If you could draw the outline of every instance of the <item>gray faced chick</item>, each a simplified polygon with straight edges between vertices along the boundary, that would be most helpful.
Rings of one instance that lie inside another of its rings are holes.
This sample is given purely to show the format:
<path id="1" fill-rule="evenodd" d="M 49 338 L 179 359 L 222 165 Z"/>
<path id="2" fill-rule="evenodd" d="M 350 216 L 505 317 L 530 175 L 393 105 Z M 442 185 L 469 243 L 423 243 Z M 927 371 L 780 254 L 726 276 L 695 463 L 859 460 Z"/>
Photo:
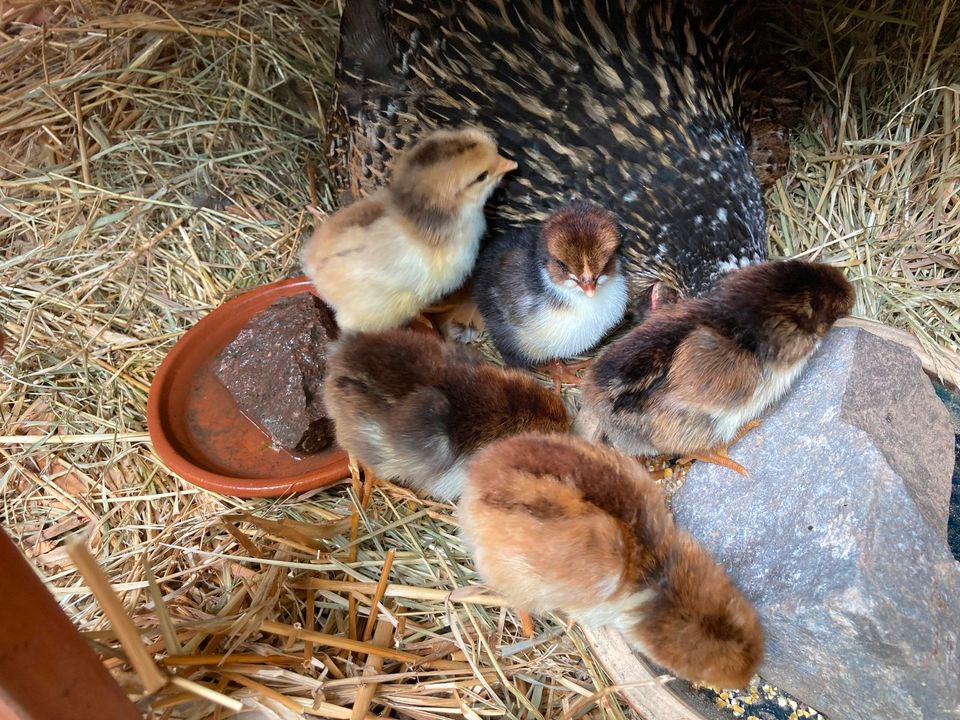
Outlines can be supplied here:
<path id="1" fill-rule="evenodd" d="M 337 443 L 380 477 L 396 480 L 442 501 L 458 498 L 465 480 L 466 464 L 475 452 L 496 439 L 528 430 L 564 432 L 571 426 L 562 401 L 524 372 L 496 368 L 471 349 L 412 329 L 350 335 L 339 343 L 328 359 L 324 400 L 329 416 L 334 420 Z"/>
<path id="2" fill-rule="evenodd" d="M 334 309 L 339 328 L 346 331 L 367 331 L 399 327 L 417 315 L 425 307 L 461 286 L 473 268 L 486 225 L 482 207 L 505 173 L 515 169 L 518 164 L 499 155 L 495 141 L 486 133 L 475 128 L 433 131 L 397 159 L 390 185 L 339 211 L 318 226 L 302 253 L 304 270 L 314 284 L 320 297 Z"/>
<path id="3" fill-rule="evenodd" d="M 755 610 L 724 572 L 688 534 L 677 529 L 654 482 L 639 463 L 612 450 L 573 437 L 530 433 L 498 441 L 482 451 L 472 463 L 457 515 L 481 577 L 515 607 L 532 612 L 561 611 L 586 625 L 615 627 L 636 648 L 685 679 L 726 688 L 746 687 L 763 655 L 763 633 Z"/>
<path id="4" fill-rule="evenodd" d="M 583 405 L 575 427 L 580 436 L 606 442 L 630 455 L 685 455 L 718 462 L 744 473 L 744 469 L 715 452 L 728 446 L 744 425 L 755 419 L 786 393 L 829 328 L 853 309 L 854 291 L 839 269 L 822 264 L 793 260 L 759 264 L 736 270 L 723 277 L 712 291 L 700 298 L 684 300 L 653 312 L 646 321 L 606 349 L 595 361 L 582 382 Z"/>
<path id="5" fill-rule="evenodd" d="M 621 239 L 615 216 L 599 206 L 580 202 L 563 207 L 536 228 L 529 227 L 498 236 L 481 251 L 474 274 L 474 298 L 492 340 L 508 365 L 522 367 L 579 354 L 593 347 L 623 318 L 627 301 L 627 287 L 617 254 Z"/>

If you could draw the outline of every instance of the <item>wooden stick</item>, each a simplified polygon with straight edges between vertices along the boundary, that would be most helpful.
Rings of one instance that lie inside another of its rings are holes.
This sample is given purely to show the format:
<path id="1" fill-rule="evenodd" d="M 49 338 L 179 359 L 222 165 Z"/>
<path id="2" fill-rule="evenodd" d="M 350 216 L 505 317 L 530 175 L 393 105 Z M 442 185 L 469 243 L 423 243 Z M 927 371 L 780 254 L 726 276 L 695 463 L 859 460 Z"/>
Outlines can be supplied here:
<path id="1" fill-rule="evenodd" d="M 381 655 L 385 658 L 393 659 L 401 662 L 418 663 L 422 658 L 416 654 L 387 648 L 379 648 L 372 644 L 314 631 L 308 631 L 273 621 L 265 621 L 260 625 L 260 630 L 267 633 L 304 640 L 309 639 L 323 646 L 347 650 L 353 652 Z"/>
<path id="2" fill-rule="evenodd" d="M 147 693 L 155 693 L 167 684 L 167 676 L 155 663 L 141 640 L 139 631 L 127 614 L 122 602 L 111 586 L 107 577 L 96 561 L 87 549 L 82 540 L 78 540 L 68 546 L 67 551 L 77 570 L 81 575 L 98 601 L 114 629 L 129 661 Z"/>
<path id="3" fill-rule="evenodd" d="M 371 604 L 371 610 L 364 631 L 362 639 L 367 642 L 373 637 L 378 611 L 378 605 L 383 600 L 387 585 L 389 575 L 395 556 L 395 549 L 390 549 L 385 557 L 382 571 L 373 596 Z"/>
<path id="4" fill-rule="evenodd" d="M 387 584 L 384 597 L 431 601 L 443 601 L 448 598 L 458 603 L 491 606 L 509 606 L 502 597 L 480 591 L 468 592 L 466 588 L 460 589 L 462 592 L 395 584 Z M 375 594 L 378 583 L 354 581 L 341 581 L 310 578 L 296 582 L 290 583 L 289 587 L 300 589 L 311 588 L 336 592 L 356 592 L 367 595 Z"/>
<path id="5" fill-rule="evenodd" d="M 359 685 L 351 714 L 351 720 L 364 720 L 378 688 L 378 682 L 372 681 Z M 393 637 L 394 627 L 386 617 L 381 617 L 377 623 L 376 630 L 373 634 L 373 644 L 378 647 L 385 648 L 389 646 Z M 384 660 L 382 656 L 373 655 L 368 657 L 367 663 L 363 671 L 363 676 L 375 676 L 380 673 Z M 376 616 L 371 615 L 371 621 Z"/>

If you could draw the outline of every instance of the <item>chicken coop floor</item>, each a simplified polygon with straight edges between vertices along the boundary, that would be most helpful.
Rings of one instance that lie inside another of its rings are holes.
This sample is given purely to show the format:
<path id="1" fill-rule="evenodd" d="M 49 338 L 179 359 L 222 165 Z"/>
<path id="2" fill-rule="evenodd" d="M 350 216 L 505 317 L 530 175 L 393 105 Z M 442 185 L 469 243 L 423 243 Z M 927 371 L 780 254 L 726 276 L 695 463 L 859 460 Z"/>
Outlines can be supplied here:
<path id="1" fill-rule="evenodd" d="M 321 0 L 176 3 L 26 2 L 0 4 L 0 326 L 6 341 L 0 357 L 0 520 L 45 578 L 50 589 L 132 695 L 142 689 L 94 597 L 66 553 L 67 541 L 82 536 L 109 576 L 143 638 L 167 671 L 196 682 L 188 690 L 174 685 L 140 702 L 149 718 L 226 718 L 230 698 L 243 700 L 245 717 L 349 717 L 369 658 L 382 658 L 373 713 L 416 718 L 467 717 L 541 718 L 632 717 L 577 632 L 558 617 L 536 617 L 533 638 L 525 638 L 518 615 L 465 588 L 478 581 L 458 535 L 453 509 L 384 483 L 365 494 L 356 481 L 286 500 L 235 500 L 191 488 L 165 469 L 151 450 L 144 421 L 146 395 L 157 366 L 184 331 L 213 308 L 243 290 L 295 273 L 300 236 L 313 225 L 305 203 L 332 208 L 321 141 L 337 40 L 338 6 Z M 843 266 L 859 292 L 856 313 L 911 330 L 934 352 L 960 344 L 960 16 L 952 1 L 853 0 L 813 5 L 806 35 L 788 40 L 809 51 L 813 101 L 791 138 L 791 171 L 767 193 L 772 252 L 814 258 Z M 387 607 L 405 656 L 376 645 L 367 619 L 385 574 Z M 730 716 L 750 717 L 750 708 L 734 703 Z"/>

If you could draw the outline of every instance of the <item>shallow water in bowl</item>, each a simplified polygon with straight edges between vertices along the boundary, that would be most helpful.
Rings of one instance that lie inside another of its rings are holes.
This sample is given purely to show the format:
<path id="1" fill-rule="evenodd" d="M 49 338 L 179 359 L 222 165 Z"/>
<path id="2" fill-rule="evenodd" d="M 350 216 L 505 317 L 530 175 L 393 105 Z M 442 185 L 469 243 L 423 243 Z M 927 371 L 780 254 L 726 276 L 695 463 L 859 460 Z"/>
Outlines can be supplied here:
<path id="1" fill-rule="evenodd" d="M 298 455 L 282 449 L 274 449 L 269 436 L 240 411 L 230 393 L 214 375 L 213 360 L 199 367 L 192 377 L 190 391 L 183 402 L 184 424 L 189 442 L 203 459 L 201 464 L 208 469 L 221 474 L 254 479 L 293 476 L 317 470 L 330 462 L 330 452 Z"/>

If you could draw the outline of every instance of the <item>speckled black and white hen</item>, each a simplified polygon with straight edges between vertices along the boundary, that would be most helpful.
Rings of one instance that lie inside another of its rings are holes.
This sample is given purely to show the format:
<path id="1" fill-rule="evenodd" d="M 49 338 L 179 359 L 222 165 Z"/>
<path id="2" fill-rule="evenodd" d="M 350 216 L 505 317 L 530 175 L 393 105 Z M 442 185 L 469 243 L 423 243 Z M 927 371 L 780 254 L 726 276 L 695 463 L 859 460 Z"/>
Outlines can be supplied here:
<path id="1" fill-rule="evenodd" d="M 643 314 L 662 289 L 697 295 L 727 269 L 766 259 L 767 251 L 763 202 L 746 143 L 747 126 L 740 101 L 741 73 L 737 53 L 719 21 L 705 26 L 696 10 L 677 0 L 515 0 L 351 0 L 344 9 L 330 145 L 331 161 L 344 198 L 360 197 L 384 182 L 394 155 L 428 128 L 469 123 L 496 130 L 502 146 L 519 162 L 519 170 L 487 204 L 492 232 L 546 218 L 551 208 L 575 199 L 593 201 L 611 210 L 622 222 L 624 271 L 630 284 L 631 306 Z"/>

